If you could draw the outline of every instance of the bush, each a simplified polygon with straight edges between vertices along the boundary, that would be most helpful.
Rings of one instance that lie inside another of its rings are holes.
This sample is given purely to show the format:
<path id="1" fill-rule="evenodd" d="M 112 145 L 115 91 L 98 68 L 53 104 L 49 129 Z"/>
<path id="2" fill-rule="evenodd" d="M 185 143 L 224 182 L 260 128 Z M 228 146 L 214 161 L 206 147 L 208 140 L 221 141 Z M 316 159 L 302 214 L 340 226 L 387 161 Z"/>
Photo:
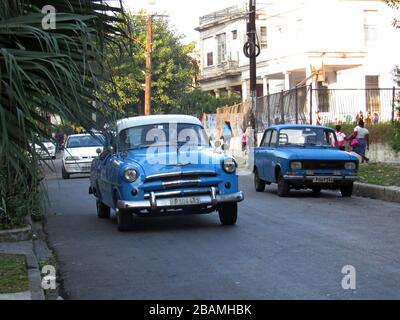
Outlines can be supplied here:
<path id="1" fill-rule="evenodd" d="M 5 229 L 24 226 L 26 223 L 26 217 L 30 215 L 34 220 L 38 220 L 41 218 L 43 210 L 43 198 L 40 193 L 40 185 L 38 181 L 30 176 L 26 171 L 24 175 L 15 173 L 13 169 L 8 169 L 3 166 L 0 170 L 0 229 Z"/>

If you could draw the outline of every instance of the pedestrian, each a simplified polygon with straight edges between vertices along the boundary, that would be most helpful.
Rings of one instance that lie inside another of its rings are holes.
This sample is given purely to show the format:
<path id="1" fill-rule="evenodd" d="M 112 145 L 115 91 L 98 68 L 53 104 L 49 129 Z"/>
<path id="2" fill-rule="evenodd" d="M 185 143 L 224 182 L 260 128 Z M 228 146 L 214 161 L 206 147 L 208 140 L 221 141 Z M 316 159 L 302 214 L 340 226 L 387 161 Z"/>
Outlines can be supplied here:
<path id="1" fill-rule="evenodd" d="M 224 149 L 225 151 L 229 150 L 230 146 L 230 142 L 232 137 L 232 131 L 231 127 L 230 122 L 226 121 L 224 124 L 223 129 L 223 137 L 225 146 Z"/>
<path id="2" fill-rule="evenodd" d="M 364 122 L 363 120 L 359 120 L 358 125 L 354 128 L 354 133 L 347 139 L 350 140 L 350 144 L 352 147 L 353 151 L 360 155 L 362 159 L 362 163 L 367 162 L 368 164 L 369 160 L 370 159 L 366 157 L 366 150 L 369 150 L 369 131 L 364 126 Z"/>
<path id="3" fill-rule="evenodd" d="M 368 111 L 367 115 L 365 119 L 365 125 L 366 127 L 370 127 L 372 125 L 373 121 L 373 117 L 371 113 L 371 112 Z"/>
<path id="4" fill-rule="evenodd" d="M 373 117 L 373 123 L 374 125 L 378 124 L 379 120 L 379 114 L 376 112 L 374 112 Z"/>
<path id="5" fill-rule="evenodd" d="M 320 113 L 320 112 L 321 111 L 317 110 L 316 115 L 316 125 L 318 126 L 322 126 L 322 119 Z"/>
<path id="6" fill-rule="evenodd" d="M 336 125 L 336 135 L 339 148 L 341 150 L 345 151 L 345 146 L 346 134 L 342 132 L 342 128 L 341 125 Z"/>
<path id="7" fill-rule="evenodd" d="M 247 136 L 245 130 L 242 134 L 241 139 L 242 152 L 246 152 L 247 144 Z"/>
<path id="8" fill-rule="evenodd" d="M 359 114 L 358 112 L 355 118 L 356 125 L 358 124 L 360 120 L 364 121 L 364 118 L 363 113 L 360 109 Z"/>

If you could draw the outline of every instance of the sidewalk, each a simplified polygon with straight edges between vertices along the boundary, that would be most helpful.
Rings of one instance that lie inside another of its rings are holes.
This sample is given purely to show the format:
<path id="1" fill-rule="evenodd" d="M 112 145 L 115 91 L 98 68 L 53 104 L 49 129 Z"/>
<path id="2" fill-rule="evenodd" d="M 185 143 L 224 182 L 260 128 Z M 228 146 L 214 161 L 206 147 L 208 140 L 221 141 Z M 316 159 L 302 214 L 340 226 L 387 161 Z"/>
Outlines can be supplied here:
<path id="1" fill-rule="evenodd" d="M 0 242 L 0 254 L 6 254 L 25 255 L 26 259 L 26 263 L 28 274 L 30 291 L 24 292 L 13 293 L 5 294 L 0 294 L 0 300 L 45 300 L 44 292 L 41 286 L 41 277 L 38 262 L 34 252 L 33 243 L 32 239 L 27 241 L 11 242 Z"/>

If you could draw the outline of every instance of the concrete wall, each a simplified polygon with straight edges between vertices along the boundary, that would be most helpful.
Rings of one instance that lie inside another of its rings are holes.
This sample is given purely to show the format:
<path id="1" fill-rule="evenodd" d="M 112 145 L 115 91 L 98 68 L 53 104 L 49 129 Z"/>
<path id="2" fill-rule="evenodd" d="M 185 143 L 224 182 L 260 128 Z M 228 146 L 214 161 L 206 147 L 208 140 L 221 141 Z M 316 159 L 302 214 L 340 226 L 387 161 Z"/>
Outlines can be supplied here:
<path id="1" fill-rule="evenodd" d="M 371 162 L 400 162 L 400 152 L 396 152 L 391 148 L 389 144 L 377 143 L 370 145 L 370 149 L 367 153 L 367 157 L 369 157 Z"/>

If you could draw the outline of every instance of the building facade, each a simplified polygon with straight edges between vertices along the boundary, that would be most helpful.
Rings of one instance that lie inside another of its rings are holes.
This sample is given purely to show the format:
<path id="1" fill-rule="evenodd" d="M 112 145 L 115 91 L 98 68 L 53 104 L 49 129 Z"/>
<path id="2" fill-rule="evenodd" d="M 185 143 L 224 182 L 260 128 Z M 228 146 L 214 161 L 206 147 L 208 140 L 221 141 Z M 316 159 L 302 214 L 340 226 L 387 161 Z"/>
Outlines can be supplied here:
<path id="1" fill-rule="evenodd" d="M 299 86 L 312 84 L 314 88 L 341 89 L 390 88 L 394 86 L 392 69 L 400 63 L 400 30 L 396 30 L 391 24 L 396 12 L 382 1 L 370 0 L 273 0 L 257 3 L 256 21 L 258 41 L 262 52 L 257 58 L 257 95 L 261 96 L 286 90 Z M 248 3 L 244 3 L 200 17 L 198 30 L 200 34 L 201 75 L 200 84 L 201 88 L 218 96 L 239 93 L 244 101 L 249 98 L 249 61 L 244 55 L 242 47 L 247 40 L 246 32 Z"/>

